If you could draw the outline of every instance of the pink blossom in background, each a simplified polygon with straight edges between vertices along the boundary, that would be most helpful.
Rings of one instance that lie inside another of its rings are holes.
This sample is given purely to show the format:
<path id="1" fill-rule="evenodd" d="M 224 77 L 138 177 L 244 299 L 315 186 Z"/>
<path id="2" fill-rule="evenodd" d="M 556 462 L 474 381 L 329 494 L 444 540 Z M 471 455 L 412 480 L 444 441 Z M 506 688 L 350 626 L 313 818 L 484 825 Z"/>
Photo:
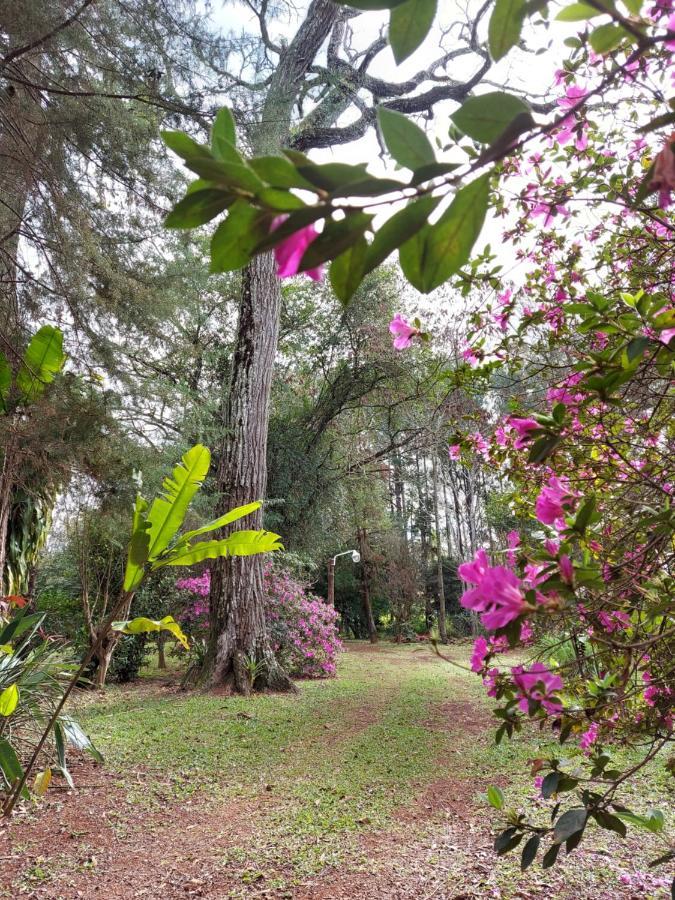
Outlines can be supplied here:
<path id="1" fill-rule="evenodd" d="M 586 88 L 578 85 L 573 84 L 568 86 L 564 97 L 557 99 L 557 105 L 562 109 L 573 109 L 583 98 L 587 96 L 588 92 Z"/>
<path id="2" fill-rule="evenodd" d="M 290 277 L 297 274 L 304 254 L 309 245 L 315 240 L 318 234 L 314 225 L 310 224 L 280 241 L 274 248 L 274 252 L 277 269 L 277 277 L 282 278 Z M 321 281 L 323 277 L 323 265 L 307 270 L 303 273 L 315 281 Z M 277 216 L 271 224 L 271 231 L 277 230 L 286 220 L 288 216 Z"/>
<path id="3" fill-rule="evenodd" d="M 559 529 L 564 527 L 564 515 L 566 511 L 573 502 L 574 496 L 570 491 L 566 480 L 552 475 L 538 496 L 535 505 L 535 513 L 538 520 L 544 524 L 551 525 L 556 525 Z"/>
<path id="4" fill-rule="evenodd" d="M 514 683 L 518 689 L 517 694 L 520 709 L 525 712 L 529 712 L 529 701 L 534 701 L 540 703 L 544 710 L 551 715 L 562 711 L 562 703 L 553 695 L 564 687 L 561 677 L 553 674 L 542 662 L 535 662 L 528 670 L 519 665 L 511 669 Z"/>
<path id="5" fill-rule="evenodd" d="M 485 667 L 485 658 L 488 654 L 489 650 L 488 643 L 484 637 L 479 637 L 474 641 L 473 650 L 470 663 L 472 671 L 478 673 Z"/>
<path id="6" fill-rule="evenodd" d="M 514 428 L 518 435 L 514 445 L 514 449 L 521 449 L 529 442 L 532 432 L 540 428 L 539 424 L 533 418 L 524 418 L 510 417 L 508 421 L 510 425 Z"/>
<path id="7" fill-rule="evenodd" d="M 534 634 L 531 624 L 527 619 L 522 622 L 519 639 L 521 643 L 528 644 L 533 640 Z"/>
<path id="8" fill-rule="evenodd" d="M 420 334 L 420 330 L 413 326 L 398 312 L 389 325 L 389 329 L 394 337 L 393 345 L 396 350 L 402 350 L 411 347 L 413 337 Z"/>
<path id="9" fill-rule="evenodd" d="M 586 755 L 590 755 L 589 752 L 592 745 L 596 743 L 598 737 L 599 727 L 596 722 L 592 722 L 588 729 L 581 735 L 580 742 L 580 747 Z"/>
<path id="10" fill-rule="evenodd" d="M 603 629 L 608 633 L 612 633 L 619 630 L 625 630 L 630 627 L 631 623 L 628 614 L 621 610 L 609 611 L 611 612 L 601 611 L 598 614 L 598 619 Z"/>
<path id="11" fill-rule="evenodd" d="M 512 530 L 507 533 L 507 560 L 510 566 L 515 566 L 517 556 L 515 551 L 521 543 L 519 531 Z"/>
<path id="12" fill-rule="evenodd" d="M 478 357 L 475 352 L 471 347 L 467 345 L 461 352 L 462 358 L 472 366 L 477 365 L 479 361 Z"/>
<path id="13" fill-rule="evenodd" d="M 483 679 L 483 683 L 486 688 L 487 695 L 491 697 L 496 697 L 497 693 L 497 680 L 500 674 L 501 674 L 499 669 L 495 667 L 489 670 Z"/>
<path id="14" fill-rule="evenodd" d="M 573 583 L 574 575 L 574 571 L 572 563 L 569 556 L 564 553 L 560 558 L 559 563 L 559 567 L 562 580 L 570 585 Z"/>
<path id="15" fill-rule="evenodd" d="M 669 345 L 672 340 L 675 336 L 675 328 L 671 328 L 669 329 L 665 329 L 659 332 L 658 336 L 658 340 L 667 346 Z"/>
<path id="16" fill-rule="evenodd" d="M 675 187 L 675 131 L 665 142 L 662 149 L 656 158 L 649 188 L 659 192 L 659 205 L 663 208 L 667 208 L 671 201 L 671 192 Z"/>
<path id="17" fill-rule="evenodd" d="M 448 455 L 451 460 L 456 461 L 460 459 L 461 455 L 461 448 L 459 444 L 455 444 L 448 447 Z"/>

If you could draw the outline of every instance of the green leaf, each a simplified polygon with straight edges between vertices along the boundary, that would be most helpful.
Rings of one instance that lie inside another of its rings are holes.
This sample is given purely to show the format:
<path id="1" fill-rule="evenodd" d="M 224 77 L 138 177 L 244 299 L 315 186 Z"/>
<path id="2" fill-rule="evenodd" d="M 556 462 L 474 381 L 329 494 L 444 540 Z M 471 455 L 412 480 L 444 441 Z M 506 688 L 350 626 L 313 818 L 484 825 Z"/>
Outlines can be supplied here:
<path id="1" fill-rule="evenodd" d="M 197 444 L 184 454 L 181 461 L 173 470 L 172 476 L 167 476 L 162 483 L 163 495 L 158 496 L 154 501 L 147 517 L 149 525 L 149 542 L 148 559 L 153 562 L 167 546 L 182 524 L 188 507 L 194 496 L 200 488 L 208 472 L 210 465 L 210 451 L 202 445 Z"/>
<path id="2" fill-rule="evenodd" d="M 533 463 L 538 463 L 542 462 L 549 457 L 561 441 L 561 436 L 548 434 L 537 439 L 532 445 L 528 457 L 528 462 Z"/>
<path id="3" fill-rule="evenodd" d="M 219 159 L 228 162 L 232 162 L 236 163 L 241 161 L 241 157 L 236 148 L 236 127 L 231 111 L 225 107 L 220 109 L 216 116 L 211 133 L 211 144 L 214 155 Z"/>
<path id="4" fill-rule="evenodd" d="M 389 27 L 389 40 L 396 63 L 399 64 L 409 57 L 423 42 L 430 30 L 435 19 L 437 8 L 437 0 L 407 0 L 392 10 Z"/>
<path id="5" fill-rule="evenodd" d="M 299 174 L 295 166 L 288 160 L 282 157 L 272 156 L 265 156 L 251 159 L 249 163 L 250 168 L 254 170 L 258 176 L 271 186 L 278 188 L 313 188 L 312 184 Z"/>
<path id="6" fill-rule="evenodd" d="M 197 158 L 186 161 L 186 165 L 201 177 L 228 188 L 253 194 L 265 187 L 263 183 L 253 170 L 243 163 L 236 163 L 210 159 Z"/>
<path id="7" fill-rule="evenodd" d="M 282 212 L 288 212 L 299 209 L 305 208 L 306 204 L 303 200 L 294 194 L 286 190 L 268 187 L 257 192 L 256 197 L 260 203 L 276 211 Z"/>
<path id="8" fill-rule="evenodd" d="M 211 240 L 211 264 L 210 269 L 211 273 L 233 271 L 241 268 L 249 262 L 258 244 L 268 236 L 273 216 L 270 212 L 257 209 L 245 200 L 237 200 L 230 208 L 226 219 L 218 227 Z"/>
<path id="9" fill-rule="evenodd" d="M 179 641 L 186 650 L 189 650 L 189 645 L 187 637 L 182 630 L 180 626 L 171 615 L 169 615 L 160 620 L 153 620 L 144 616 L 136 617 L 131 620 L 114 622 L 110 625 L 112 629 L 121 633 L 131 635 L 141 634 L 153 632 L 168 631 Z"/>
<path id="10" fill-rule="evenodd" d="M 596 508 L 596 502 L 594 496 L 585 501 L 584 503 L 578 511 L 574 520 L 574 529 L 581 534 L 583 534 L 591 521 Z"/>
<path id="11" fill-rule="evenodd" d="M 641 358 L 648 346 L 649 347 L 651 342 L 649 338 L 645 336 L 640 336 L 632 339 L 626 346 L 626 353 L 628 361 L 632 362 L 636 359 Z"/>
<path id="12" fill-rule="evenodd" d="M 182 200 L 178 202 L 166 218 L 164 224 L 168 228 L 187 229 L 197 227 L 210 221 L 221 212 L 233 203 L 234 196 L 216 188 L 208 188 L 187 194 Z"/>
<path id="13" fill-rule="evenodd" d="M 613 831 L 623 837 L 625 837 L 627 833 L 626 825 L 624 823 L 619 817 L 602 810 L 598 810 L 593 813 L 593 817 L 602 828 Z"/>
<path id="14" fill-rule="evenodd" d="M 364 164 L 354 165 L 342 163 L 328 163 L 319 165 L 311 163 L 298 166 L 298 172 L 315 187 L 328 191 L 339 190 L 355 184 L 361 183 L 369 177 Z M 349 190 L 342 190 L 342 195 L 349 194 Z"/>
<path id="15" fill-rule="evenodd" d="M 16 379 L 17 387 L 25 402 L 33 402 L 43 393 L 45 386 L 53 381 L 54 377 L 63 367 L 66 358 L 63 352 L 63 336 L 61 331 L 53 326 L 45 325 L 38 330 L 31 340 L 25 352 L 23 360 Z"/>
<path id="16" fill-rule="evenodd" d="M 23 776 L 23 769 L 15 751 L 6 738 L 0 738 L 0 769 L 8 786 L 11 786 Z M 24 799 L 29 798 L 29 793 L 25 785 L 21 794 Z"/>
<path id="17" fill-rule="evenodd" d="M 495 91 L 469 98 L 451 117 L 456 126 L 465 134 L 477 141 L 490 144 L 498 139 L 514 119 L 521 114 L 530 112 L 528 105 L 521 98 L 499 91 Z"/>
<path id="18" fill-rule="evenodd" d="M 505 801 L 504 795 L 499 787 L 492 785 L 487 788 L 487 799 L 489 804 L 495 809 L 500 810 L 504 807 Z"/>
<path id="19" fill-rule="evenodd" d="M 374 176 L 368 176 L 367 178 L 360 181 L 348 183 L 344 186 L 331 191 L 331 197 L 335 198 L 343 196 L 357 197 L 378 196 L 398 191 L 407 186 L 404 182 L 398 180 L 386 178 L 378 178 Z"/>
<path id="20" fill-rule="evenodd" d="M 521 871 L 525 871 L 532 863 L 536 857 L 541 840 L 539 835 L 533 835 L 526 843 L 523 849 L 521 857 Z"/>
<path id="21" fill-rule="evenodd" d="M 368 273 L 385 261 L 390 254 L 419 231 L 426 223 L 429 216 L 438 205 L 439 199 L 426 195 L 408 204 L 396 213 L 378 229 L 370 246 L 365 263 L 365 272 Z"/>
<path id="22" fill-rule="evenodd" d="M 627 32 L 621 27 L 612 23 L 608 23 L 597 27 L 589 34 L 589 41 L 594 51 L 599 54 L 605 54 L 610 52 L 618 47 L 627 35 Z"/>
<path id="23" fill-rule="evenodd" d="M 123 588 L 127 592 L 134 591 L 143 579 L 145 565 L 148 560 L 150 538 L 148 532 L 149 524 L 145 518 L 145 514 L 148 508 L 148 503 L 141 495 L 137 493 L 134 509 L 132 524 L 132 532 L 128 549 Z"/>
<path id="24" fill-rule="evenodd" d="M 4 354 L 0 353 L 0 413 L 6 412 L 12 377 L 11 369 L 7 360 Z"/>
<path id="25" fill-rule="evenodd" d="M 469 258 L 474 244 L 480 234 L 487 210 L 489 194 L 489 173 L 466 185 L 458 192 L 449 208 L 434 225 L 426 225 L 410 240 L 401 246 L 399 253 L 400 262 L 405 275 L 409 282 L 422 293 L 428 293 L 442 284 L 465 264 Z"/>
<path id="26" fill-rule="evenodd" d="M 207 146 L 199 144 L 183 132 L 173 131 L 161 131 L 160 134 L 165 144 L 175 153 L 186 161 L 200 158 L 209 159 L 213 159 L 211 151 Z"/>
<path id="27" fill-rule="evenodd" d="M 414 171 L 419 168 L 436 162 L 435 155 L 432 145 L 424 131 L 406 116 L 398 112 L 380 106 L 377 111 L 377 119 L 382 138 L 390 154 L 398 164 Z"/>
<path id="28" fill-rule="evenodd" d="M 17 684 L 12 684 L 0 692 L 0 716 L 9 717 L 14 712 L 18 705 L 19 701 L 19 692 Z"/>
<path id="29" fill-rule="evenodd" d="M 243 530 L 236 532 L 222 540 L 200 542 L 186 549 L 180 549 L 163 557 L 152 566 L 153 570 L 168 566 L 189 566 L 207 559 L 232 556 L 246 556 L 269 552 L 282 549 L 280 535 L 265 531 L 251 531 Z"/>
<path id="30" fill-rule="evenodd" d="M 557 790 L 558 783 L 561 777 L 561 773 L 556 771 L 548 773 L 543 779 L 541 788 L 542 798 L 549 799 Z"/>
<path id="31" fill-rule="evenodd" d="M 332 220 L 327 222 L 322 231 L 309 245 L 303 255 L 298 271 L 304 271 L 315 268 L 330 259 L 334 259 L 343 252 L 359 241 L 372 220 L 373 216 L 360 212 L 349 214 L 339 221 Z"/>
<path id="32" fill-rule="evenodd" d="M 554 843 L 548 850 L 545 854 L 542 861 L 542 868 L 545 869 L 552 867 L 555 863 L 559 852 L 560 847 L 560 843 Z"/>
<path id="33" fill-rule="evenodd" d="M 361 237 L 358 241 L 332 261 L 329 274 L 331 284 L 336 295 L 342 304 L 346 305 L 360 285 L 365 273 L 365 262 L 369 247 L 365 238 Z"/>
<path id="34" fill-rule="evenodd" d="M 89 737 L 77 722 L 68 716 L 61 716 L 60 721 L 64 735 L 67 741 L 78 750 L 88 752 L 98 763 L 103 763 L 104 759 L 102 755 L 94 745 Z"/>
<path id="35" fill-rule="evenodd" d="M 554 828 L 554 838 L 556 843 L 561 843 L 567 840 L 574 835 L 584 830 L 588 816 L 586 808 L 578 807 L 567 810 L 556 822 Z"/>
<path id="36" fill-rule="evenodd" d="M 556 21 L 569 22 L 583 21 L 595 17 L 608 14 L 606 12 L 597 9 L 585 3 L 575 3 L 562 9 L 556 17 Z"/>
<path id="37" fill-rule="evenodd" d="M 512 47 L 518 43 L 525 15 L 525 8 L 523 0 L 497 0 L 489 22 L 488 31 L 488 46 L 493 60 L 497 61 L 504 57 Z"/>
<path id="38" fill-rule="evenodd" d="M 434 162 L 420 167 L 415 170 L 410 180 L 410 185 L 415 186 L 424 182 L 447 174 L 459 168 L 459 163 Z"/>
<path id="39" fill-rule="evenodd" d="M 189 543 L 193 538 L 216 530 L 224 527 L 258 510 L 262 505 L 260 501 L 256 501 L 251 503 L 237 507 L 229 511 L 222 516 L 194 530 L 183 533 L 176 547 Z"/>

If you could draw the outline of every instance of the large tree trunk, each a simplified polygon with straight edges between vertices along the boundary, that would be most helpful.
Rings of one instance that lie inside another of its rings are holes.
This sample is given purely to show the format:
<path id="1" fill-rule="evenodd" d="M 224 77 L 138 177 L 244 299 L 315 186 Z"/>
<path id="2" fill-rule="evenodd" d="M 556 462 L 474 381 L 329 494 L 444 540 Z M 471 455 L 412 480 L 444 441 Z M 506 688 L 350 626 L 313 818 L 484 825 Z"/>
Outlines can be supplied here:
<path id="1" fill-rule="evenodd" d="M 267 476 L 266 462 L 271 386 L 277 346 L 281 300 L 280 288 L 272 255 L 264 254 L 253 259 L 243 273 L 238 324 L 224 424 L 225 434 L 219 466 L 217 485 L 221 511 L 265 497 Z M 294 690 L 293 684 L 274 657 L 266 632 L 263 584 L 263 559 L 259 556 L 217 560 L 212 567 L 210 598 L 210 632 L 205 675 L 212 683 L 247 695 L 253 689 Z M 312 0 L 294 39 L 281 52 L 277 68 L 271 78 L 260 121 L 250 134 L 250 143 L 256 153 L 273 154 L 289 142 L 293 106 L 308 71 L 342 11 L 332 0 Z M 258 512 L 248 520 L 249 527 L 262 527 L 262 513 Z"/>
<path id="2" fill-rule="evenodd" d="M 440 641 L 446 645 L 448 641 L 446 623 L 446 606 L 443 575 L 442 552 L 442 542 L 440 526 L 439 509 L 438 484 L 438 475 L 437 456 L 434 448 L 432 455 L 433 499 L 436 539 L 437 569 L 437 585 L 439 609 L 439 615 L 438 620 Z"/>
<path id="3" fill-rule="evenodd" d="M 232 367 L 232 377 L 225 413 L 226 438 L 219 464 L 218 485 L 221 493 L 218 514 L 265 496 L 267 478 L 266 455 L 272 376 L 276 352 L 281 296 L 273 256 L 266 254 L 255 258 L 244 271 L 237 337 Z M 262 556 L 217 559 L 211 568 L 210 617 L 210 635 L 207 670 L 212 682 L 246 694 L 252 689 L 293 690 L 293 684 L 276 661 L 267 637 L 265 618 Z M 248 519 L 247 526 L 254 528 L 262 528 L 262 512 L 258 511 Z"/>
<path id="4" fill-rule="evenodd" d="M 357 537 L 362 566 L 362 596 L 364 613 L 370 641 L 373 644 L 377 643 L 379 638 L 374 618 L 370 593 L 370 577 L 367 540 L 365 528 L 359 527 L 357 530 Z"/>

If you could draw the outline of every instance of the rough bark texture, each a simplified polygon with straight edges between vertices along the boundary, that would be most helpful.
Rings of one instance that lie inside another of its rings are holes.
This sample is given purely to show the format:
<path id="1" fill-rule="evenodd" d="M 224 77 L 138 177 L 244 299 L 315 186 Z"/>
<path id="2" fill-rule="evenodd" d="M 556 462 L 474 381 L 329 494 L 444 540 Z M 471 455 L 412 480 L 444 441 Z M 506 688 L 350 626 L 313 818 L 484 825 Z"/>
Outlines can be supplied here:
<path id="1" fill-rule="evenodd" d="M 365 528 L 359 527 L 357 530 L 357 537 L 362 566 L 362 597 L 364 614 L 369 635 L 369 639 L 372 644 L 377 643 L 378 639 L 378 635 L 376 625 L 374 619 L 370 594 L 370 576 L 368 556 L 367 534 Z"/>
<path id="2" fill-rule="evenodd" d="M 432 456 L 433 495 L 436 541 L 437 573 L 437 585 L 439 609 L 438 623 L 440 640 L 447 645 L 448 641 L 446 623 L 446 606 L 443 575 L 442 554 L 442 544 L 439 513 L 438 480 L 438 469 L 436 453 L 434 449 Z"/>
<path id="3" fill-rule="evenodd" d="M 273 256 L 266 254 L 254 258 L 243 274 L 238 325 L 228 396 L 225 406 L 225 437 L 221 452 L 217 483 L 221 511 L 265 497 L 267 477 L 266 460 L 272 378 L 278 338 L 281 297 Z M 212 567 L 210 599 L 210 632 L 207 673 L 213 683 L 246 695 L 253 689 L 294 690 L 293 684 L 274 657 L 266 632 L 263 584 L 263 559 L 258 556 L 218 560 Z M 259 124 L 249 136 L 255 153 L 277 153 L 289 140 L 293 106 L 306 74 L 340 13 L 340 8 L 328 0 L 313 0 L 295 37 L 281 52 L 278 65 L 272 77 Z M 247 521 L 248 527 L 262 527 L 262 515 L 259 511 Z"/>

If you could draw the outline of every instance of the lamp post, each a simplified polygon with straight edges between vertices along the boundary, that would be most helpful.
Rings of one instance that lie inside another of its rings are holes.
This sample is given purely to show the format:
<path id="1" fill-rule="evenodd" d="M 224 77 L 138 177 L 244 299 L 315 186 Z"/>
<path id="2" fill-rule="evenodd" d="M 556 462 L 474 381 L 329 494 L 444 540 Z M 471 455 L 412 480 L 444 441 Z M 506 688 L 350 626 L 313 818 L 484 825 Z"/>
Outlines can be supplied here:
<path id="1" fill-rule="evenodd" d="M 336 559 L 341 556 L 351 554 L 352 562 L 356 564 L 360 562 L 361 558 L 360 553 L 355 550 L 348 550 L 335 555 L 328 561 L 328 601 L 331 606 L 335 606 L 334 589 L 335 567 Z"/>

